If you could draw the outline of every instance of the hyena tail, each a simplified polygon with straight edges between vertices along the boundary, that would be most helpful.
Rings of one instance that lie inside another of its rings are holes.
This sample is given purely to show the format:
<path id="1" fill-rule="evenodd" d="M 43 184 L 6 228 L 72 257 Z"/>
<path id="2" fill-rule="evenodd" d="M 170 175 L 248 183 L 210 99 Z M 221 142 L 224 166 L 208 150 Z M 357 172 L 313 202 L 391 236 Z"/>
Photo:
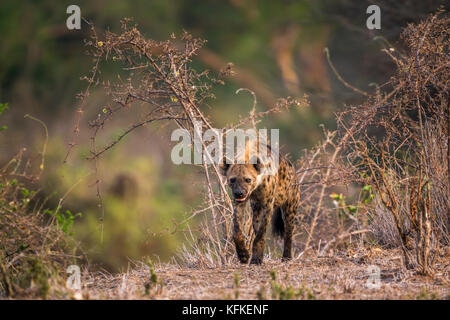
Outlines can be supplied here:
<path id="1" fill-rule="evenodd" d="M 282 214 L 282 210 L 279 206 L 278 208 L 276 208 L 274 213 L 272 217 L 272 232 L 274 236 L 276 236 L 283 237 L 285 232 L 285 228 L 283 219 Z"/>

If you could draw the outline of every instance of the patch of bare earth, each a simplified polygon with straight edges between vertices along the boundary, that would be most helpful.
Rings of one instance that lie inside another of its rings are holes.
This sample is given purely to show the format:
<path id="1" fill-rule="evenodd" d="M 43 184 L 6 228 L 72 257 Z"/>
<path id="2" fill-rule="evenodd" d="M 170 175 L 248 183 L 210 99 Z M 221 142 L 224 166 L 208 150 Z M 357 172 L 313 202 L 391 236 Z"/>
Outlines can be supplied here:
<path id="1" fill-rule="evenodd" d="M 142 263 L 125 273 L 117 275 L 109 275 L 102 272 L 85 276 L 83 292 L 76 294 L 76 298 L 91 299 L 278 299 L 282 298 L 299 299 L 450 299 L 450 285 L 449 278 L 450 260 L 448 254 L 439 258 L 435 277 L 425 277 L 401 269 L 401 253 L 397 250 L 383 250 L 376 248 L 355 251 L 350 250 L 325 257 L 301 257 L 285 264 L 278 259 L 266 259 L 263 265 L 259 266 L 234 264 L 226 267 L 208 268 L 192 268 L 182 267 L 172 264 L 160 264 L 153 269 Z M 380 288 L 367 288 L 369 275 L 368 268 L 371 264 L 380 268 Z"/>

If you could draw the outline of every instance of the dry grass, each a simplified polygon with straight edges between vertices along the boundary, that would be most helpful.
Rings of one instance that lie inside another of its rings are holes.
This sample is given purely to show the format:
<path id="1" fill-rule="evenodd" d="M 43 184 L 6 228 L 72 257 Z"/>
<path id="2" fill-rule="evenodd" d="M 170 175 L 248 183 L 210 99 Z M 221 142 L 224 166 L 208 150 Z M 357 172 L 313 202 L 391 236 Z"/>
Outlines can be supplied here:
<path id="1" fill-rule="evenodd" d="M 113 275 L 102 273 L 84 275 L 85 286 L 81 292 L 73 294 L 73 298 L 84 299 L 287 299 L 450 299 L 450 275 L 449 252 L 439 258 L 437 265 L 437 276 L 433 278 L 416 275 L 412 272 L 400 269 L 399 264 L 402 255 L 400 249 L 383 250 L 375 247 L 344 250 L 325 257 L 310 256 L 287 263 L 282 263 L 277 259 L 268 258 L 262 266 L 252 266 L 242 265 L 236 262 L 227 267 L 207 268 L 189 268 L 171 264 L 160 264 L 152 268 L 143 263 L 137 263 L 128 271 L 122 274 Z M 381 270 L 381 286 L 378 290 L 365 287 L 368 276 L 367 269 L 369 265 L 377 265 Z"/>

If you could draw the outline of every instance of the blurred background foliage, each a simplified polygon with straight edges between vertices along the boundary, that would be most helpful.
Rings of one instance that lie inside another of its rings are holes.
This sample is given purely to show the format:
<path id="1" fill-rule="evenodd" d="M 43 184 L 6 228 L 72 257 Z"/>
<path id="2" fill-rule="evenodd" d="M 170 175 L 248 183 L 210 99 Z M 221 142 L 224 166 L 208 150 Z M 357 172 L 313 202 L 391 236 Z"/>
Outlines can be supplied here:
<path id="1" fill-rule="evenodd" d="M 308 95 L 312 106 L 264 120 L 261 126 L 280 128 L 280 141 L 284 152 L 290 153 L 294 160 L 300 156 L 303 149 L 316 144 L 322 133 L 320 123 L 334 129 L 334 113 L 346 104 L 358 103 L 361 97 L 344 87 L 331 72 L 323 51 L 328 46 L 334 64 L 346 81 L 365 91 L 374 91 L 373 83 L 380 85 L 388 81 L 392 67 L 391 62 L 379 51 L 390 42 L 398 50 L 402 50 L 398 38 L 402 26 L 422 19 L 448 1 L 428 0 L 394 1 L 272 0 L 197 0 L 177 1 L 173 0 L 109 1 L 1 0 L 0 5 L 0 102 L 9 102 L 9 109 L 2 115 L 2 123 L 9 127 L 0 133 L 0 164 L 4 163 L 23 146 L 27 147 L 32 161 L 39 161 L 44 136 L 40 127 L 22 117 L 28 113 L 43 120 L 48 126 L 50 135 L 45 177 L 40 186 L 54 204 L 74 184 L 81 181 L 66 200 L 66 207 L 83 214 L 74 224 L 75 237 L 80 240 L 91 261 L 111 271 L 126 267 L 128 260 L 155 255 L 164 260 L 170 259 L 184 238 L 184 232 L 172 232 L 174 220 L 179 222 L 202 201 L 202 177 L 194 166 L 174 166 L 170 160 L 170 128 L 154 126 L 146 127 L 106 154 L 98 166 L 102 179 L 105 214 L 102 233 L 92 164 L 85 160 L 90 144 L 87 123 L 90 118 L 88 105 L 81 130 L 80 143 L 68 164 L 63 162 L 75 119 L 76 95 L 83 90 L 85 83 L 79 79 L 90 71 L 92 60 L 84 52 L 83 39 L 89 38 L 89 27 L 83 22 L 80 31 L 66 29 L 66 8 L 73 3 L 79 5 L 83 17 L 94 23 L 98 30 L 118 31 L 122 17 L 132 17 L 147 37 L 164 41 L 172 32 L 178 34 L 184 29 L 209 41 L 194 63 L 197 69 L 207 68 L 217 72 L 230 61 L 235 65 L 237 73 L 225 86 L 215 89 L 216 99 L 204 107 L 218 128 L 237 120 L 251 109 L 252 101 L 250 95 L 234 93 L 239 87 L 247 87 L 258 95 L 258 108 L 261 112 L 274 104 L 278 97 Z M 367 30 L 366 25 L 366 9 L 372 3 L 381 7 L 381 30 Z M 102 97 L 92 90 L 90 103 L 102 103 Z M 373 40 L 380 35 L 386 40 Z"/>

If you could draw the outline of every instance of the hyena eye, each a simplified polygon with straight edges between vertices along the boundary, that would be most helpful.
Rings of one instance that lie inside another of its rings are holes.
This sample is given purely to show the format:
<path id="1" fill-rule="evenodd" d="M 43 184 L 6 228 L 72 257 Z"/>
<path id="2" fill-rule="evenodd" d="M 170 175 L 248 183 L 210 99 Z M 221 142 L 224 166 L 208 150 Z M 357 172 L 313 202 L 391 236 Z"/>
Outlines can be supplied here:
<path id="1" fill-rule="evenodd" d="M 245 181 L 246 183 L 250 183 L 251 181 L 251 179 L 250 178 L 246 178 Z"/>
<path id="2" fill-rule="evenodd" d="M 228 181 L 230 181 L 230 183 L 234 183 L 236 180 L 236 178 L 232 178 Z"/>

